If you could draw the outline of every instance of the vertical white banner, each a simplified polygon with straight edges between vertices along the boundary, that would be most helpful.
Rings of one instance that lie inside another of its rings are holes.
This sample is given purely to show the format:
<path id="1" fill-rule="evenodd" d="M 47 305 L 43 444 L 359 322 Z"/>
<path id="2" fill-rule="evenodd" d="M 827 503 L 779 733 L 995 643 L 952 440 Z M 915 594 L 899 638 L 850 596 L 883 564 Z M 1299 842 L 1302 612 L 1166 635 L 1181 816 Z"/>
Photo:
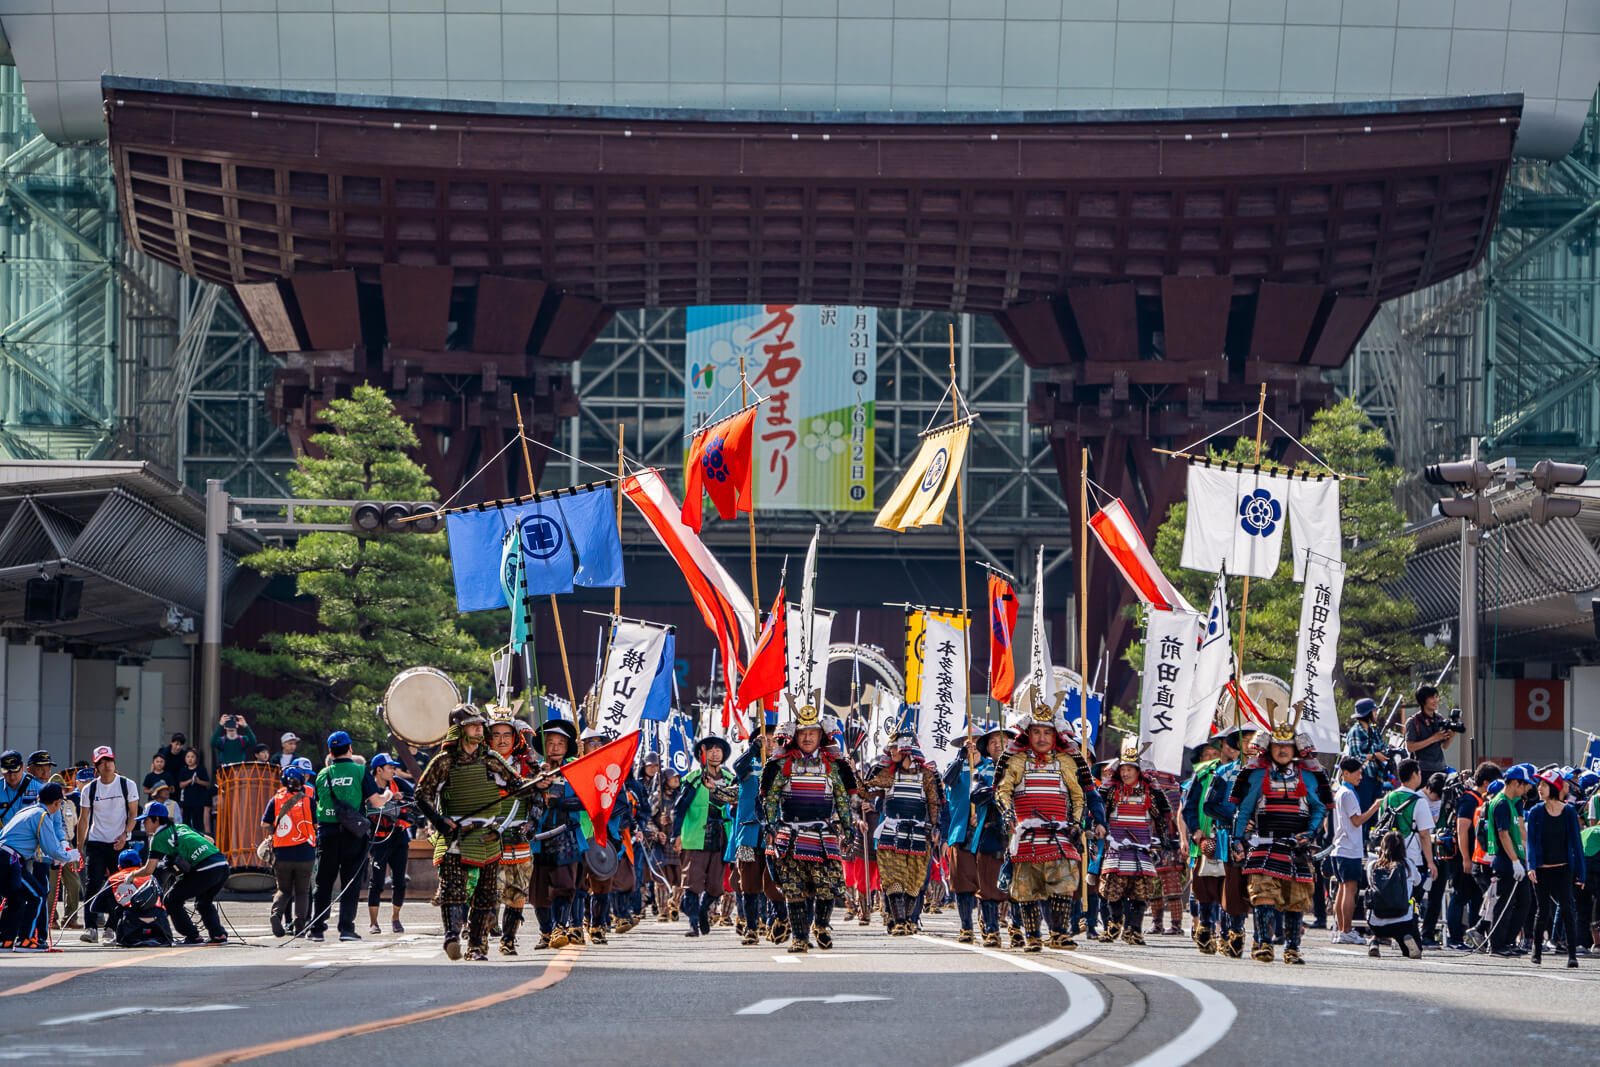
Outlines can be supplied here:
<path id="1" fill-rule="evenodd" d="M 969 683 L 967 642 L 964 623 L 956 617 L 927 613 L 924 621 L 921 696 L 917 730 L 919 746 L 927 758 L 942 768 L 959 752 L 966 735 L 966 707 Z"/>
<path id="2" fill-rule="evenodd" d="M 1291 478 L 1288 485 L 1287 500 L 1294 579 L 1303 582 L 1308 551 L 1336 560 L 1342 560 L 1342 540 L 1339 483 L 1338 478 L 1319 478 L 1312 480 L 1298 480 Z"/>
<path id="3" fill-rule="evenodd" d="M 1186 568 L 1271 579 L 1279 565 L 1286 517 L 1286 479 L 1251 470 L 1230 470 L 1191 462 L 1187 474 L 1187 513 L 1180 565 Z"/>
<path id="4" fill-rule="evenodd" d="M 1340 739 L 1332 674 L 1336 663 L 1340 623 L 1340 607 L 1345 568 L 1341 562 L 1313 552 L 1309 553 L 1304 572 L 1303 596 L 1291 704 L 1303 703 L 1300 715 L 1301 729 L 1308 734 L 1317 751 L 1327 753 L 1338 752 Z"/>
<path id="5" fill-rule="evenodd" d="M 1214 586 L 1207 615 L 1196 617 L 1198 654 L 1185 735 L 1185 744 L 1192 747 L 1206 740 L 1215 717 L 1216 706 L 1222 690 L 1233 674 L 1233 649 L 1228 614 L 1226 574 L 1219 574 Z"/>
<path id="6" fill-rule="evenodd" d="M 1197 616 L 1188 612 L 1151 610 L 1147 612 L 1140 709 L 1140 743 L 1148 746 L 1146 757 L 1158 771 L 1181 774 L 1187 718 L 1198 653 L 1195 640 Z"/>
<path id="7" fill-rule="evenodd" d="M 808 650 L 804 645 L 803 609 L 795 605 L 786 605 L 786 637 L 787 685 L 791 691 L 809 693 L 813 690 L 824 689 L 827 666 L 827 654 L 835 612 L 826 610 L 814 612 Z M 811 660 L 807 677 L 807 665 L 804 661 L 808 656 Z"/>
<path id="8" fill-rule="evenodd" d="M 1049 644 L 1048 622 L 1045 614 L 1043 548 L 1041 544 L 1037 555 L 1035 580 L 1032 592 L 1033 604 L 1029 666 L 1027 675 L 1019 681 L 1015 689 L 1014 703 L 1023 714 L 1032 709 L 1023 704 L 1029 686 L 1038 689 L 1037 699 L 1047 703 L 1053 702 L 1057 689 Z"/>
<path id="9" fill-rule="evenodd" d="M 620 621 L 614 625 L 612 641 L 607 654 L 597 703 L 598 717 L 594 725 L 614 738 L 639 728 L 668 632 L 664 627 Z"/>

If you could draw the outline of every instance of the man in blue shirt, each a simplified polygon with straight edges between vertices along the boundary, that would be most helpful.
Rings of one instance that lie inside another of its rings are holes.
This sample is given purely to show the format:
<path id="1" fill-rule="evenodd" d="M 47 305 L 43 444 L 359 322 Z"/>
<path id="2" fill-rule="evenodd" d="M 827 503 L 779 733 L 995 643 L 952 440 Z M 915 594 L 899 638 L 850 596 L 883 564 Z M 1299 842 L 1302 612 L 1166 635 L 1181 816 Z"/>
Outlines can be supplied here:
<path id="1" fill-rule="evenodd" d="M 21 752 L 13 749 L 0 753 L 0 826 L 4 824 L 23 807 L 34 804 L 43 783 L 26 772 Z"/>
<path id="2" fill-rule="evenodd" d="M 37 789 L 36 802 L 26 804 L 13 812 L 0 830 L 0 892 L 4 895 L 5 906 L 0 912 L 0 949 L 19 951 L 45 951 L 48 947 L 50 911 L 48 905 L 48 873 L 51 862 L 63 865 L 77 862 L 80 855 L 63 841 L 55 822 L 65 798 L 60 784 L 48 783 Z"/>

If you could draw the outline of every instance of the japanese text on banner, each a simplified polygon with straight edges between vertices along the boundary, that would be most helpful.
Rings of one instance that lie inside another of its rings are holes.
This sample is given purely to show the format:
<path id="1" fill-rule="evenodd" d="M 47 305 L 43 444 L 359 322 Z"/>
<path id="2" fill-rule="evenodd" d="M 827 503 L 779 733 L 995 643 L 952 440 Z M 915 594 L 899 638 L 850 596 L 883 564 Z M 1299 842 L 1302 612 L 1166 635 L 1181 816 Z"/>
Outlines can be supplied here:
<path id="1" fill-rule="evenodd" d="M 1188 612 L 1151 610 L 1147 614 L 1144 668 L 1141 682 L 1140 743 L 1150 745 L 1145 754 L 1156 770 L 1176 774 L 1181 772 L 1183 748 L 1197 653 L 1195 646 L 1196 616 Z"/>
<path id="2" fill-rule="evenodd" d="M 921 669 L 920 712 L 917 726 L 918 744 L 924 755 L 938 765 L 944 766 L 957 755 L 965 738 L 969 677 L 967 636 L 965 622 L 957 616 L 924 613 L 921 640 Z"/>
<path id="3" fill-rule="evenodd" d="M 750 388 L 766 398 L 755 423 L 754 495 L 760 509 L 871 511 L 872 507 L 876 365 L 876 309 L 841 306 L 757 305 L 689 308 L 687 312 L 685 420 L 687 434 L 739 408 L 739 358 L 744 357 Z"/>
<path id="4" fill-rule="evenodd" d="M 1337 752 L 1340 740 L 1332 673 L 1337 661 L 1340 626 L 1340 607 L 1345 568 L 1342 563 L 1312 552 L 1305 566 L 1301 618 L 1297 646 L 1292 703 L 1301 704 L 1300 729 L 1308 734 L 1318 752 Z"/>
<path id="5" fill-rule="evenodd" d="M 620 621 L 615 624 L 598 695 L 596 727 L 617 738 L 639 727 L 668 635 L 668 630 L 662 627 Z"/>

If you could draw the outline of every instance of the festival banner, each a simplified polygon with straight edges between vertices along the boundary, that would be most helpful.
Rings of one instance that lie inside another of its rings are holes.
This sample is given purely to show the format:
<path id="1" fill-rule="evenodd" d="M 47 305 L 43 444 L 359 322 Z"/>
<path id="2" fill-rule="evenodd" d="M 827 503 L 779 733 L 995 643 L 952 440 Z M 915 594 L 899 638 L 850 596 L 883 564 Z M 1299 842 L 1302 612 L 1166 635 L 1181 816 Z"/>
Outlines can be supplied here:
<path id="1" fill-rule="evenodd" d="M 519 523 L 512 526 L 504 538 L 500 568 L 503 598 L 512 610 L 510 647 L 520 653 L 529 640 L 531 629 L 531 624 L 521 534 L 522 527 Z"/>
<path id="2" fill-rule="evenodd" d="M 616 619 L 613 625 L 596 703 L 597 717 L 593 725 L 613 738 L 638 729 L 657 675 L 669 632 L 667 627 Z"/>
<path id="3" fill-rule="evenodd" d="M 1186 525 L 1180 564 L 1186 568 L 1271 579 L 1279 565 L 1285 522 L 1286 479 L 1248 469 L 1232 469 L 1193 462 L 1188 466 Z"/>
<path id="4" fill-rule="evenodd" d="M 1289 520 L 1294 580 L 1304 581 L 1308 550 L 1331 560 L 1342 560 L 1341 522 L 1338 478 L 1312 478 L 1290 479 L 1287 489 L 1287 511 Z"/>
<path id="5" fill-rule="evenodd" d="M 920 449 L 907 468 L 899 483 L 875 519 L 874 526 L 899 531 L 912 527 L 941 524 L 948 501 L 960 477 L 962 463 L 970 432 L 970 419 L 933 433 L 923 439 Z"/>
<path id="6" fill-rule="evenodd" d="M 989 690 L 991 697 L 1004 705 L 1009 704 L 1012 698 L 1015 682 L 1015 661 L 1013 644 L 1018 608 L 1015 592 L 1010 582 L 995 574 L 989 574 L 987 582 L 990 627 Z"/>
<path id="7" fill-rule="evenodd" d="M 1145 756 L 1157 770 L 1175 775 L 1181 773 L 1187 717 L 1197 654 L 1194 639 L 1197 618 L 1189 612 L 1149 610 L 1146 617 L 1144 663 L 1141 684 L 1140 717 L 1140 743 L 1149 746 Z"/>
<path id="8" fill-rule="evenodd" d="M 925 619 L 923 612 L 908 609 L 906 617 L 906 648 L 904 660 L 904 674 L 906 686 L 905 701 L 911 704 L 919 703 L 921 695 L 922 662 L 921 658 L 922 640 Z"/>
<path id="9" fill-rule="evenodd" d="M 669 771 L 680 776 L 686 775 L 693 765 L 693 722 L 686 713 L 680 711 L 672 714 L 669 723 L 668 749 L 663 772 Z"/>
<path id="10" fill-rule="evenodd" d="M 871 511 L 873 500 L 877 312 L 872 308 L 840 306 L 756 305 L 687 308 L 686 316 L 685 373 L 685 433 L 691 435 L 707 424 L 737 410 L 741 404 L 739 366 L 744 358 L 750 391 L 768 400 L 758 410 L 754 424 L 753 493 L 761 510 Z M 686 439 L 685 460 L 693 443 Z"/>
<path id="11" fill-rule="evenodd" d="M 1338 752 L 1340 740 L 1332 673 L 1336 663 L 1340 623 L 1340 607 L 1345 568 L 1340 561 L 1311 553 L 1305 567 L 1302 606 L 1291 703 L 1300 705 L 1300 723 L 1318 752 Z"/>
<path id="12" fill-rule="evenodd" d="M 613 807 L 623 788 L 624 782 L 633 764 L 641 733 L 636 729 L 563 767 L 561 772 L 581 802 L 591 821 L 595 843 L 602 846 L 607 845 L 607 824 Z"/>
<path id="13" fill-rule="evenodd" d="M 1198 745 L 1209 737 L 1220 695 L 1234 672 L 1233 650 L 1228 612 L 1226 574 L 1218 574 L 1207 615 L 1196 617 L 1196 645 L 1198 653 L 1191 693 L 1191 706 L 1188 710 L 1184 744 L 1191 746 Z"/>
<path id="14" fill-rule="evenodd" d="M 1033 619 L 1031 631 L 1029 668 L 1027 676 L 1022 680 L 1019 687 L 1022 694 L 1026 695 L 1029 687 L 1038 691 L 1033 698 L 1046 703 L 1053 702 L 1057 691 L 1057 684 L 1049 646 L 1049 629 L 1045 611 L 1043 549 L 1042 544 L 1038 550 L 1033 597 Z M 1021 711 L 1026 712 L 1031 708 L 1023 707 Z"/>
<path id="15" fill-rule="evenodd" d="M 801 607 L 791 604 L 787 608 L 787 687 L 801 697 L 825 686 L 828 650 L 835 613 L 830 610 L 814 610 L 809 644 L 804 640 L 803 611 Z M 808 672 L 805 660 L 810 659 Z"/>
<path id="16" fill-rule="evenodd" d="M 1162 572 L 1137 525 L 1120 499 L 1114 498 L 1088 520 L 1090 527 L 1114 564 L 1142 601 L 1160 610 L 1179 608 L 1187 611 L 1193 609 Z"/>
<path id="17" fill-rule="evenodd" d="M 1600 736 L 1589 735 L 1589 740 L 1581 761 L 1581 770 L 1600 774 Z"/>
<path id="18" fill-rule="evenodd" d="M 927 758 L 941 767 L 958 755 L 965 739 L 969 680 L 966 624 L 959 616 L 924 612 L 921 642 L 921 682 L 917 734 L 919 747 Z"/>

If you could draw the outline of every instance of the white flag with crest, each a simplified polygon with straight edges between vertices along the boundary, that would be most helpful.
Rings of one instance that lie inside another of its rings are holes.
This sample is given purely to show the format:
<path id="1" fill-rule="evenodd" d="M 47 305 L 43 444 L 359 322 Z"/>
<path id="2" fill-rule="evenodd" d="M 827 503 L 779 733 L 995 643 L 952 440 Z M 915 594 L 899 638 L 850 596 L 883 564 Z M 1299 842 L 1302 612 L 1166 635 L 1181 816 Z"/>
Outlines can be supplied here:
<path id="1" fill-rule="evenodd" d="M 1248 469 L 1232 470 L 1192 462 L 1187 473 L 1187 512 L 1181 563 L 1185 568 L 1265 578 L 1271 578 L 1279 566 L 1286 517 L 1286 479 Z"/>

